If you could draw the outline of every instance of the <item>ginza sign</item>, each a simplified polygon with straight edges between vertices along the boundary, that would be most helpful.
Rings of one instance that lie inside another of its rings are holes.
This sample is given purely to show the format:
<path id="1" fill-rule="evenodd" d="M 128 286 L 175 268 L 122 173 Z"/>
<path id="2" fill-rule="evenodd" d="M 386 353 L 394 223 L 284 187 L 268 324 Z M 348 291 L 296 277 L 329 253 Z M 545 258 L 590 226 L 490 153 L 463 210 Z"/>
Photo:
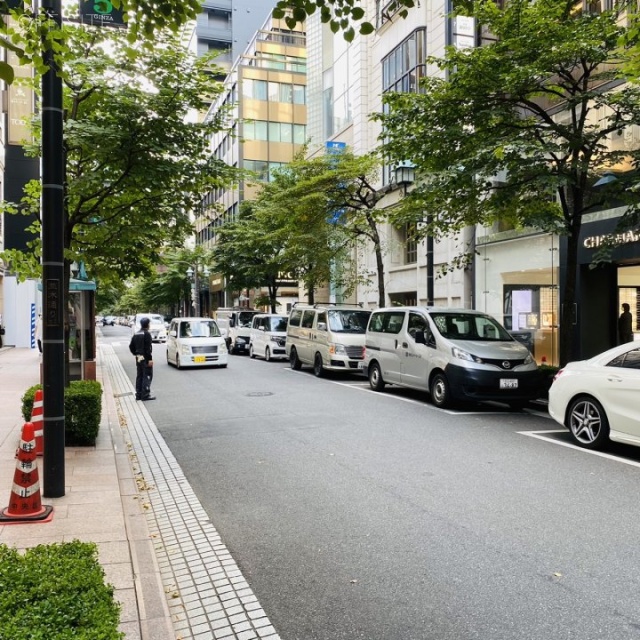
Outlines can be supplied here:
<path id="1" fill-rule="evenodd" d="M 632 231 L 616 234 L 607 234 L 595 236 L 590 236 L 584 239 L 583 246 L 588 249 L 594 249 L 603 246 L 614 246 L 636 242 L 640 241 L 640 233 Z"/>

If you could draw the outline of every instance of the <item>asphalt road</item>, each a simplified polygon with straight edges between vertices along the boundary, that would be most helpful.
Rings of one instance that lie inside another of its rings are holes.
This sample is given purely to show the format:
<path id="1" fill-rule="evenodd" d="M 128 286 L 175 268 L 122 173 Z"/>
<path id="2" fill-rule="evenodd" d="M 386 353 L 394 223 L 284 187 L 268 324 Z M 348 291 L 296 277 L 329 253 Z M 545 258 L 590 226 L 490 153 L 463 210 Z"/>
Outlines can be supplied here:
<path id="1" fill-rule="evenodd" d="M 640 449 L 613 446 L 604 457 L 571 446 L 567 434 L 541 411 L 515 413 L 497 405 L 466 412 L 437 410 L 422 395 L 391 388 L 381 395 L 369 391 L 365 380 L 356 377 L 316 379 L 309 369 L 294 373 L 285 362 L 266 362 L 232 355 L 227 369 L 177 370 L 166 365 L 164 345 L 154 345 L 156 369 L 153 390 L 158 399 L 146 406 L 203 505 L 283 640 L 587 640 L 640 638 L 640 556 L 638 506 L 640 486 Z M 103 330 L 133 378 L 134 366 L 127 349 L 129 330 L 107 327 Z"/>

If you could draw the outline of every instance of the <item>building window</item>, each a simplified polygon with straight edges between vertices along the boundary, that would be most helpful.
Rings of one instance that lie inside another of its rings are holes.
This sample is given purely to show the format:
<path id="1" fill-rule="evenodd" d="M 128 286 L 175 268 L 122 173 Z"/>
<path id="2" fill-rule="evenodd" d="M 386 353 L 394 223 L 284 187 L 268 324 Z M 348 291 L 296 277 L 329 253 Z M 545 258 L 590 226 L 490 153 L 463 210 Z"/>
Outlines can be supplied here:
<path id="1" fill-rule="evenodd" d="M 426 29 L 422 28 L 416 30 L 385 57 L 382 61 L 382 78 L 383 92 L 412 92 L 419 93 L 423 91 L 420 85 L 420 80 L 426 76 Z M 392 167 L 386 163 L 382 166 L 382 178 L 383 184 L 389 184 L 391 180 L 391 173 Z M 383 110 L 388 111 L 386 104 Z"/>

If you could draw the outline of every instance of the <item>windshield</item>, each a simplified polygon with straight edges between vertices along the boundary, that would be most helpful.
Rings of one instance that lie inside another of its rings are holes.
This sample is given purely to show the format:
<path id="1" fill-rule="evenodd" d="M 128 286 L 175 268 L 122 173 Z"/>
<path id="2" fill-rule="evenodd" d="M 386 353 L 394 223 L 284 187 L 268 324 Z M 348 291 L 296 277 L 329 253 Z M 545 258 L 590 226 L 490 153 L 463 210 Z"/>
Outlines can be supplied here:
<path id="1" fill-rule="evenodd" d="M 180 337 L 199 338 L 220 337 L 221 335 L 218 326 L 214 320 L 199 320 L 197 321 L 187 321 L 180 323 Z"/>
<path id="2" fill-rule="evenodd" d="M 365 333 L 369 317 L 372 312 L 365 310 L 337 310 L 332 309 L 328 311 L 329 321 L 329 326 L 331 330 L 335 332 L 363 334 Z"/>
<path id="3" fill-rule="evenodd" d="M 253 317 L 257 314 L 256 313 L 250 312 L 238 312 L 238 327 L 251 327 Z"/>
<path id="4" fill-rule="evenodd" d="M 160 315 L 150 315 L 149 318 L 151 323 L 156 324 L 160 324 L 164 325 L 164 321 L 162 316 Z"/>
<path id="5" fill-rule="evenodd" d="M 457 340 L 492 341 L 513 341 L 512 336 L 496 321 L 490 316 L 462 313 L 432 313 L 431 317 L 439 332 L 445 338 Z"/>
<path id="6" fill-rule="evenodd" d="M 273 317 L 269 319 L 270 321 L 270 332 L 286 332 L 288 322 L 288 318 L 284 317 Z"/>

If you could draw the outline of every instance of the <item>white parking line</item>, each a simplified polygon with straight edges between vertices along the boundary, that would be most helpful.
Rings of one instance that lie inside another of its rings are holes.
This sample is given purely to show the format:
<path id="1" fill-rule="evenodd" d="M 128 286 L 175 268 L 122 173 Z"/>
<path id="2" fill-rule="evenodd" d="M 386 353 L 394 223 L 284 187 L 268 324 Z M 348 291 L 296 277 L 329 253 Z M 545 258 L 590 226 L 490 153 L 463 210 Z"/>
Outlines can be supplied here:
<path id="1" fill-rule="evenodd" d="M 546 441 L 553 444 L 573 449 L 585 453 L 597 456 L 632 466 L 640 468 L 640 462 L 630 460 L 617 456 L 603 452 L 584 448 L 568 442 L 562 442 L 545 436 L 544 434 L 567 433 L 567 429 L 561 429 L 559 430 L 535 431 L 524 431 L 518 432 L 519 434 Z"/>

